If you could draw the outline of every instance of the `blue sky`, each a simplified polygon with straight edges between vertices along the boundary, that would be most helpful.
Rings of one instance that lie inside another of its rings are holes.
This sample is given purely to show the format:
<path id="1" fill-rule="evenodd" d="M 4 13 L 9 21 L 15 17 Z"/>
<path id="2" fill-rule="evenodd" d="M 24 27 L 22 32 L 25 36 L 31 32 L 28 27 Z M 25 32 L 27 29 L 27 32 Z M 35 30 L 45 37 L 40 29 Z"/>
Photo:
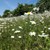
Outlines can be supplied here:
<path id="1" fill-rule="evenodd" d="M 20 3 L 24 4 L 25 3 L 30 4 L 34 4 L 38 1 L 36 0 L 0 0 L 0 14 L 1 16 L 6 9 L 13 10 L 18 6 L 18 2 L 19 3 L 22 4 Z"/>

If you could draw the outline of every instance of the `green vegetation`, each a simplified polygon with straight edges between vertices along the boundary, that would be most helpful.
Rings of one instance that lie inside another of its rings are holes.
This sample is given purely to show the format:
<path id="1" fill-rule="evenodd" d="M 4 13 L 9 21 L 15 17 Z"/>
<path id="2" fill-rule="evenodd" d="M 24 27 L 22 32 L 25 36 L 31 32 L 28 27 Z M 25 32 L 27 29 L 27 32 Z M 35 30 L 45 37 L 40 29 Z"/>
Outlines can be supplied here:
<path id="1" fill-rule="evenodd" d="M 10 17 L 10 13 L 11 14 L 13 13 L 9 10 L 5 10 L 3 16 L 4 17 Z"/>
<path id="2" fill-rule="evenodd" d="M 35 18 L 34 17 L 31 21 L 29 18 L 28 16 L 28 18 L 24 20 L 20 19 L 18 21 L 14 19 L 11 21 L 3 21 L 5 22 L 1 21 L 0 23 L 0 27 L 1 26 L 3 27 L 0 29 L 0 50 L 49 50 L 50 48 L 50 17 L 48 18 L 43 17 L 43 19 L 39 20 Z M 4 26 L 2 26 L 2 25 L 3 25 Z M 42 34 L 43 34 L 43 35 L 42 36 Z"/>
<path id="3" fill-rule="evenodd" d="M 50 0 L 39 0 L 39 1 L 36 6 L 38 6 L 40 9 L 39 13 L 40 12 L 44 12 L 44 10 L 50 10 Z"/>
<path id="4" fill-rule="evenodd" d="M 29 16 L 29 15 L 27 15 L 28 16 L 28 18 L 27 18 L 23 20 L 22 18 L 21 19 L 20 18 L 18 20 L 16 18 L 14 18 L 10 20 L 3 20 L 3 21 L 0 21 L 0 50 L 50 50 L 50 17 L 45 17 L 45 16 L 43 16 L 41 18 L 39 17 L 39 18 L 36 18 L 35 14 L 34 16 L 32 14 L 33 18 L 31 19 L 29 17 L 31 17 L 31 15 Z M 32 11 L 33 7 L 35 7 L 34 5 L 30 4 L 29 6 L 28 4 L 23 5 L 23 4 L 19 4 L 18 7 L 15 9 L 13 11 L 7 10 L 4 11 L 4 14 L 2 15 L 2 17 L 11 17 L 12 16 L 13 17 L 13 16 L 19 16 L 24 14 L 24 12 Z M 44 10 L 50 10 L 50 1 L 49 0 L 39 0 L 39 1 L 36 6 L 40 8 L 39 12 L 43 12 Z M 8 19 L 8 18 L 6 18 L 6 19 Z M 43 3 L 43 2 L 45 2 Z M 4 18 L 5 19 L 5 18 Z M 40 18 L 40 19 L 39 19 Z"/>

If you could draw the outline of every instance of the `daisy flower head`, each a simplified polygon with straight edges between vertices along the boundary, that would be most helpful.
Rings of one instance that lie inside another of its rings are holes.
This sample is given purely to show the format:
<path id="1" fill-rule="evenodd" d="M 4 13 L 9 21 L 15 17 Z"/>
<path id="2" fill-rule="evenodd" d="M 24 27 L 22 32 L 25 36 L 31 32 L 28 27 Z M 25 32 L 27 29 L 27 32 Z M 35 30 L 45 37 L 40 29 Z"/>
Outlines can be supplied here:
<path id="1" fill-rule="evenodd" d="M 29 32 L 29 35 L 32 36 L 36 36 L 36 32 Z"/>
<path id="2" fill-rule="evenodd" d="M 36 22 L 34 21 L 30 21 L 31 24 L 36 24 Z"/>
<path id="3" fill-rule="evenodd" d="M 18 38 L 22 38 L 22 36 L 18 36 Z"/>
<path id="4" fill-rule="evenodd" d="M 19 33 L 20 31 L 21 30 L 17 30 L 13 33 Z"/>
<path id="5" fill-rule="evenodd" d="M 11 38 L 14 38 L 14 36 L 11 36 Z"/>

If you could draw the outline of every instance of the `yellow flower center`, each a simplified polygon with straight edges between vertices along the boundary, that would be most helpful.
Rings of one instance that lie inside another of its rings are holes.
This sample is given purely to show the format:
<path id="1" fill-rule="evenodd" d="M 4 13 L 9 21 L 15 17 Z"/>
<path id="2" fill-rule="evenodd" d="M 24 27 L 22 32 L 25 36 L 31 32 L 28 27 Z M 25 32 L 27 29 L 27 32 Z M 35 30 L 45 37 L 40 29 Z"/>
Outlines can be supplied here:
<path id="1" fill-rule="evenodd" d="M 30 12 L 26 12 L 29 14 L 30 14 Z"/>

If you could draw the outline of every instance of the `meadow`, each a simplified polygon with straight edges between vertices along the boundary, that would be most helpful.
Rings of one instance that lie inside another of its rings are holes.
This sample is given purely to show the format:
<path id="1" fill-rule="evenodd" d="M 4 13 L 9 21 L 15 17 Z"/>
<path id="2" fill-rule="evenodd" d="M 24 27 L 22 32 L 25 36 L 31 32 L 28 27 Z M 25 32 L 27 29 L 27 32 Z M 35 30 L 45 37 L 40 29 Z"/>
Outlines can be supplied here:
<path id="1" fill-rule="evenodd" d="M 40 20 L 36 18 L 32 18 L 31 21 L 28 14 L 28 17 L 25 19 L 20 19 L 18 20 L 14 19 L 10 21 L 11 20 L 4 21 L 0 21 L 0 50 L 50 50 L 50 17 L 46 18 L 48 17 L 42 16 L 42 18 Z M 34 17 L 34 16 L 33 15 L 33 17 Z"/>

